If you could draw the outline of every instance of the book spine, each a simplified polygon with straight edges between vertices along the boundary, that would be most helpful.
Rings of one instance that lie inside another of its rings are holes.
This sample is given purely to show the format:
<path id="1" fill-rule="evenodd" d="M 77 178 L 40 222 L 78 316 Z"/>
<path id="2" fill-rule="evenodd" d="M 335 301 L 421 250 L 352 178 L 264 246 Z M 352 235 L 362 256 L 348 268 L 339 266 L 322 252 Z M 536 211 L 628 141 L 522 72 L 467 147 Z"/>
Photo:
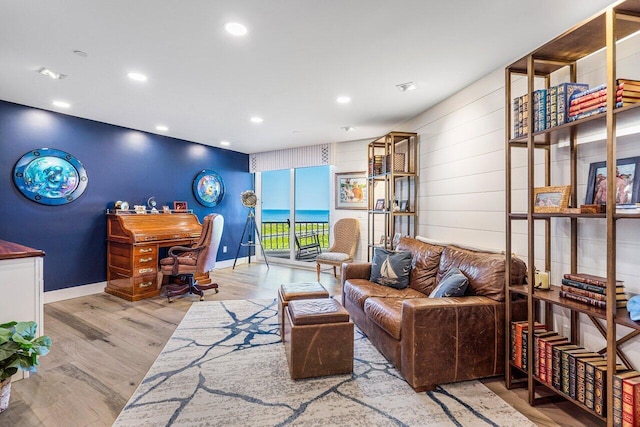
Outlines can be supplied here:
<path id="1" fill-rule="evenodd" d="M 585 406 L 590 409 L 594 410 L 594 389 L 595 373 L 595 369 L 594 365 L 585 362 Z"/>
<path id="2" fill-rule="evenodd" d="M 547 129 L 551 127 L 552 126 L 551 121 L 551 106 L 552 88 L 548 88 L 546 92 L 545 107 L 545 125 Z"/>
<path id="3" fill-rule="evenodd" d="M 539 347 L 539 378 L 541 382 L 546 383 L 547 372 L 546 363 L 546 349 L 547 343 L 545 339 L 541 339 Z"/>
<path id="4" fill-rule="evenodd" d="M 549 89 L 550 103 L 550 127 L 558 126 L 557 105 L 557 96 L 558 86 L 554 86 Z"/>
<path id="5" fill-rule="evenodd" d="M 559 293 L 560 297 L 562 297 L 570 299 L 591 305 L 597 307 L 602 308 L 606 308 L 606 302 L 597 300 L 580 295 L 574 294 L 569 292 L 565 292 L 561 290 Z"/>
<path id="6" fill-rule="evenodd" d="M 528 367 L 528 328 L 524 330 L 523 329 L 522 337 L 522 341 L 521 362 L 521 366 L 523 370 L 527 371 Z"/>
<path id="7" fill-rule="evenodd" d="M 540 92 L 540 96 L 539 107 L 540 108 L 539 119 L 540 120 L 539 127 L 540 131 L 545 130 L 547 127 L 546 116 L 547 118 L 546 109 L 547 102 L 546 101 L 547 95 L 547 91 L 546 89 L 542 89 L 538 92 Z"/>
<path id="8" fill-rule="evenodd" d="M 555 345 L 563 344 L 567 341 L 555 341 L 552 343 L 547 343 L 546 352 L 546 366 L 547 370 L 546 375 L 546 379 L 545 383 L 550 386 L 552 386 L 554 372 L 553 369 L 553 349 Z"/>
<path id="9" fill-rule="evenodd" d="M 585 107 L 569 113 L 569 117 L 571 118 L 582 115 L 584 117 L 585 114 L 597 110 L 604 108 L 606 112 L 606 100 L 597 104 Z M 622 97 L 618 97 L 616 100 L 616 108 L 622 107 L 624 104 L 622 101 Z"/>
<path id="10" fill-rule="evenodd" d="M 585 360 L 579 360 L 576 364 L 576 400 L 581 403 L 584 403 L 584 376 Z"/>
<path id="11" fill-rule="evenodd" d="M 515 350 L 514 365 L 519 368 L 522 368 L 522 335 L 527 323 L 518 322 L 515 326 Z"/>
<path id="12" fill-rule="evenodd" d="M 606 411 L 605 399 L 606 383 L 606 367 L 595 366 L 594 393 L 594 409 L 596 413 L 601 416 L 604 416 Z"/>
<path id="13" fill-rule="evenodd" d="M 565 123 L 565 111 L 566 109 L 565 106 L 567 84 L 559 84 L 557 91 L 556 111 L 557 117 L 557 125 L 561 125 Z"/>
<path id="14" fill-rule="evenodd" d="M 519 136 L 523 136 L 524 135 L 523 130 L 523 117 L 524 101 L 524 97 L 522 96 L 518 98 L 518 132 Z"/>
<path id="15" fill-rule="evenodd" d="M 561 356 L 561 385 L 560 389 L 564 394 L 569 395 L 570 389 L 570 354 L 567 352 L 563 352 Z"/>
<path id="16" fill-rule="evenodd" d="M 552 357 L 552 381 L 551 385 L 557 390 L 561 390 L 561 382 L 562 376 L 561 372 L 562 358 L 561 354 L 563 353 L 556 345 L 552 351 L 553 356 Z"/>
<path id="17" fill-rule="evenodd" d="M 604 97 L 606 98 L 606 93 L 607 93 L 606 89 L 601 89 L 594 92 L 586 93 L 590 91 L 581 92 L 573 96 L 570 102 L 570 104 L 572 107 L 576 105 L 596 99 Z"/>
<path id="18" fill-rule="evenodd" d="M 617 375 L 614 375 L 613 380 L 613 423 L 614 427 L 622 427 L 622 378 Z"/>
<path id="19" fill-rule="evenodd" d="M 512 119 L 514 136 L 512 137 L 517 138 L 520 136 L 519 125 L 519 109 L 520 97 L 516 97 L 513 101 L 513 114 Z"/>
<path id="20" fill-rule="evenodd" d="M 537 132 L 540 131 L 539 126 L 539 121 L 540 107 L 539 109 L 540 92 L 537 90 L 533 92 L 533 122 L 532 120 L 533 126 L 533 132 Z"/>
<path id="21" fill-rule="evenodd" d="M 607 100 L 605 95 L 605 97 L 598 98 L 593 100 L 578 104 L 574 106 L 570 107 L 569 115 L 574 116 L 578 114 L 578 113 L 590 111 L 594 109 L 602 107 L 606 105 Z M 616 96 L 616 102 L 621 102 L 623 99 L 623 95 Z"/>
<path id="22" fill-rule="evenodd" d="M 565 285 L 561 285 L 561 290 L 565 292 L 572 293 L 578 295 L 580 295 L 597 300 L 606 301 L 606 296 L 607 295 L 588 291 L 570 286 Z"/>
<path id="23" fill-rule="evenodd" d="M 580 92 L 574 92 L 570 98 L 570 102 L 577 98 L 586 96 L 603 91 L 606 91 L 607 87 L 607 85 L 606 84 L 602 84 L 597 86 Z"/>
<path id="24" fill-rule="evenodd" d="M 605 277 L 601 277 L 592 275 L 584 274 L 577 274 L 567 273 L 562 276 L 566 279 L 572 280 L 578 282 L 587 284 L 594 285 L 605 288 L 607 285 L 607 280 Z M 615 285 L 624 285 L 623 281 L 617 280 Z"/>
<path id="25" fill-rule="evenodd" d="M 637 407 L 640 403 L 636 398 L 638 391 L 637 383 L 636 387 L 623 379 L 622 386 L 622 423 L 623 427 L 627 425 L 635 427 L 640 423 L 640 408 Z"/>
<path id="26" fill-rule="evenodd" d="M 528 94 L 523 95 L 523 116 L 522 120 L 523 122 L 522 135 L 527 135 L 529 132 L 529 128 L 530 120 L 529 118 L 530 114 L 529 109 Z"/>
<path id="27" fill-rule="evenodd" d="M 602 113 L 606 112 L 606 106 L 586 112 L 582 113 L 581 113 L 575 116 L 570 117 L 569 120 L 572 121 L 578 120 L 584 118 L 585 118 Z"/>
<path id="28" fill-rule="evenodd" d="M 587 291 L 596 293 L 604 295 L 606 292 L 606 288 L 601 286 L 583 283 L 568 279 L 562 279 L 562 284 L 568 286 L 579 289 L 582 289 Z"/>
<path id="29" fill-rule="evenodd" d="M 534 340 L 533 351 L 534 361 L 533 372 L 534 376 L 539 377 L 539 348 L 540 338 L 536 336 L 534 336 Z"/>
<path id="30" fill-rule="evenodd" d="M 559 86 L 557 96 L 557 104 L 558 124 L 560 125 L 568 122 L 569 118 L 568 114 L 570 101 L 572 96 L 590 89 L 587 84 L 579 83 L 564 83 Z"/>

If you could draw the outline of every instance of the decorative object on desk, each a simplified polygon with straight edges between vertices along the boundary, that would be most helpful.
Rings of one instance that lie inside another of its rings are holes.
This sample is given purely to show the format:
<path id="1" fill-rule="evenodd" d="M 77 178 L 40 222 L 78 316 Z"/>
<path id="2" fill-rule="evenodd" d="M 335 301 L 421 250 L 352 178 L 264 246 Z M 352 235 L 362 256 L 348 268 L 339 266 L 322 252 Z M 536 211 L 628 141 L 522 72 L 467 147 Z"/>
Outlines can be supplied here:
<path id="1" fill-rule="evenodd" d="M 219 174 L 212 170 L 203 170 L 194 177 L 192 189 L 197 201 L 204 206 L 209 207 L 216 207 L 223 199 L 225 191 L 224 184 Z"/>
<path id="2" fill-rule="evenodd" d="M 617 173 L 615 185 L 616 189 L 616 204 L 636 203 L 640 201 L 640 180 L 636 179 L 636 174 L 639 167 L 640 160 L 640 156 L 622 159 L 617 159 L 616 168 Z M 585 204 L 606 204 L 607 192 L 607 174 L 606 161 L 596 162 L 590 164 L 585 201 Z"/>
<path id="3" fill-rule="evenodd" d="M 27 198 L 38 203 L 46 205 L 60 205 L 68 203 L 76 199 L 85 191 L 88 181 L 87 173 L 81 162 L 72 155 L 60 150 L 47 148 L 42 148 L 27 153 L 20 158 L 14 167 L 13 176 L 14 183 L 21 193 Z"/>
<path id="4" fill-rule="evenodd" d="M 568 186 L 551 186 L 535 188 L 534 191 L 534 212 L 539 213 L 560 213 L 568 207 L 568 202 L 571 186 L 567 185 Z"/>
<path id="5" fill-rule="evenodd" d="M 146 206 L 142 205 L 134 205 L 134 209 L 136 214 L 146 214 Z"/>
<path id="6" fill-rule="evenodd" d="M 171 210 L 169 206 L 165 205 L 163 205 L 162 208 L 163 213 L 167 214 L 171 214 Z"/>
<path id="7" fill-rule="evenodd" d="M 409 212 L 409 209 L 408 200 L 401 200 L 399 204 L 399 210 L 402 212 Z"/>
<path id="8" fill-rule="evenodd" d="M 186 201 L 174 201 L 174 211 L 179 212 L 186 212 L 188 209 L 188 205 Z"/>
<path id="9" fill-rule="evenodd" d="M 256 223 L 254 210 L 258 200 L 254 190 L 247 190 L 241 193 L 241 203 L 249 210 L 242 235 L 238 246 L 232 269 L 234 269 L 241 249 L 243 246 L 248 248 L 248 261 L 251 262 L 251 247 L 258 245 L 260 246 L 263 257 L 268 269 L 269 267 L 268 261 L 262 244 L 260 232 L 260 228 Z M 257 235 L 258 240 L 254 242 L 254 235 Z M 245 234 L 247 237 L 247 243 L 244 242 Z"/>
<path id="10" fill-rule="evenodd" d="M 376 204 L 374 210 L 384 210 L 385 204 L 385 200 L 383 199 L 377 199 Z"/>
<path id="11" fill-rule="evenodd" d="M 335 178 L 336 209 L 367 209 L 367 193 L 366 189 L 367 185 L 367 180 L 365 172 L 358 172 L 336 173 Z"/>
<path id="12" fill-rule="evenodd" d="M 154 214 L 155 214 L 159 213 L 156 207 L 157 205 L 157 201 L 156 203 L 155 197 L 151 196 L 147 201 L 147 205 L 149 208 L 151 213 Z"/>
<path id="13" fill-rule="evenodd" d="M 11 378 L 19 369 L 30 372 L 36 372 L 39 361 L 39 357 L 47 354 L 51 346 L 51 339 L 47 336 L 36 337 L 37 325 L 34 321 L 24 322 L 12 322 L 0 324 L 0 413 L 7 409 L 9 404 L 11 384 Z"/>
<path id="14" fill-rule="evenodd" d="M 550 290 L 549 273 L 548 271 L 540 271 L 536 269 L 535 271 L 534 288 L 538 290 Z"/>

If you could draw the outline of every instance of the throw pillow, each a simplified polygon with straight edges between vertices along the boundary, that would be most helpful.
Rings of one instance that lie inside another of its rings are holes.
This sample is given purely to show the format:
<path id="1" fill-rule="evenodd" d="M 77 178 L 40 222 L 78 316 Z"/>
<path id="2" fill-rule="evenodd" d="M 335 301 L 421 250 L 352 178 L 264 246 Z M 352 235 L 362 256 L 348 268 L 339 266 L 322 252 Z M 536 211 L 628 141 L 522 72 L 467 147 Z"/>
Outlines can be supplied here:
<path id="1" fill-rule="evenodd" d="M 397 289 L 403 289 L 408 287 L 409 283 L 409 278 L 411 267 L 412 256 L 411 252 L 395 252 L 380 248 L 375 248 L 372 263 L 370 281 Z"/>
<path id="2" fill-rule="evenodd" d="M 469 280 L 467 278 L 459 269 L 454 267 L 449 270 L 429 296 L 429 298 L 451 297 L 458 296 L 463 296 L 469 284 Z"/>

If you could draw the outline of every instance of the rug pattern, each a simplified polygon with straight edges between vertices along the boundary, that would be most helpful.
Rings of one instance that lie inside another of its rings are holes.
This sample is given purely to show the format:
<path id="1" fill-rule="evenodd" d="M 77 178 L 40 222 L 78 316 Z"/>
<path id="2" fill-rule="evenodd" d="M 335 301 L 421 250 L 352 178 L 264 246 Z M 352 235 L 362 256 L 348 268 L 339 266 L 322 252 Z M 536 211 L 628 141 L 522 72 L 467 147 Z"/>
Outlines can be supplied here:
<path id="1" fill-rule="evenodd" d="M 361 426 L 534 426 L 531 422 L 479 382 L 473 381 L 441 386 L 431 392 L 415 393 L 394 368 L 356 328 L 353 374 L 293 381 L 289 376 L 284 347 L 280 340 L 277 319 L 277 302 L 261 300 L 235 301 L 198 302 L 192 306 L 115 422 L 114 426 L 209 425 L 234 426 L 282 426 L 289 425 L 312 426 L 338 425 Z"/>

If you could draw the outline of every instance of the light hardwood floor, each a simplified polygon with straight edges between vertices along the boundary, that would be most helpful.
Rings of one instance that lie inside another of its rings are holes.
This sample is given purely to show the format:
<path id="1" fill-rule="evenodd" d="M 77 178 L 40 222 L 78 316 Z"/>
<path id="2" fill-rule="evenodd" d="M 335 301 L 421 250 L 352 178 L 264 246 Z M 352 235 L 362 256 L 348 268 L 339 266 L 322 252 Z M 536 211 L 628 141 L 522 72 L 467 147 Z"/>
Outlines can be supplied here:
<path id="1" fill-rule="evenodd" d="M 107 294 L 98 294 L 45 305 L 45 332 L 54 340 L 50 354 L 41 359 L 40 371 L 28 379 L 13 383 L 10 408 L 0 415 L 0 426 L 110 426 L 126 403 L 156 358 L 192 303 L 198 303 L 197 297 L 190 295 L 176 298 L 171 304 L 161 297 L 135 302 L 129 302 Z M 220 286 L 220 292 L 207 291 L 206 300 L 258 299 L 275 298 L 280 283 L 315 280 L 315 271 L 296 269 L 272 264 L 268 270 L 265 265 L 253 263 L 215 271 L 213 275 Z M 482 381 L 493 391 L 540 426 L 581 426 L 603 425 L 600 421 L 575 408 L 568 402 L 531 407 L 527 404 L 525 390 L 506 390 L 501 377 Z M 340 283 L 330 273 L 323 273 L 321 281 L 333 295 L 340 295 Z"/>

